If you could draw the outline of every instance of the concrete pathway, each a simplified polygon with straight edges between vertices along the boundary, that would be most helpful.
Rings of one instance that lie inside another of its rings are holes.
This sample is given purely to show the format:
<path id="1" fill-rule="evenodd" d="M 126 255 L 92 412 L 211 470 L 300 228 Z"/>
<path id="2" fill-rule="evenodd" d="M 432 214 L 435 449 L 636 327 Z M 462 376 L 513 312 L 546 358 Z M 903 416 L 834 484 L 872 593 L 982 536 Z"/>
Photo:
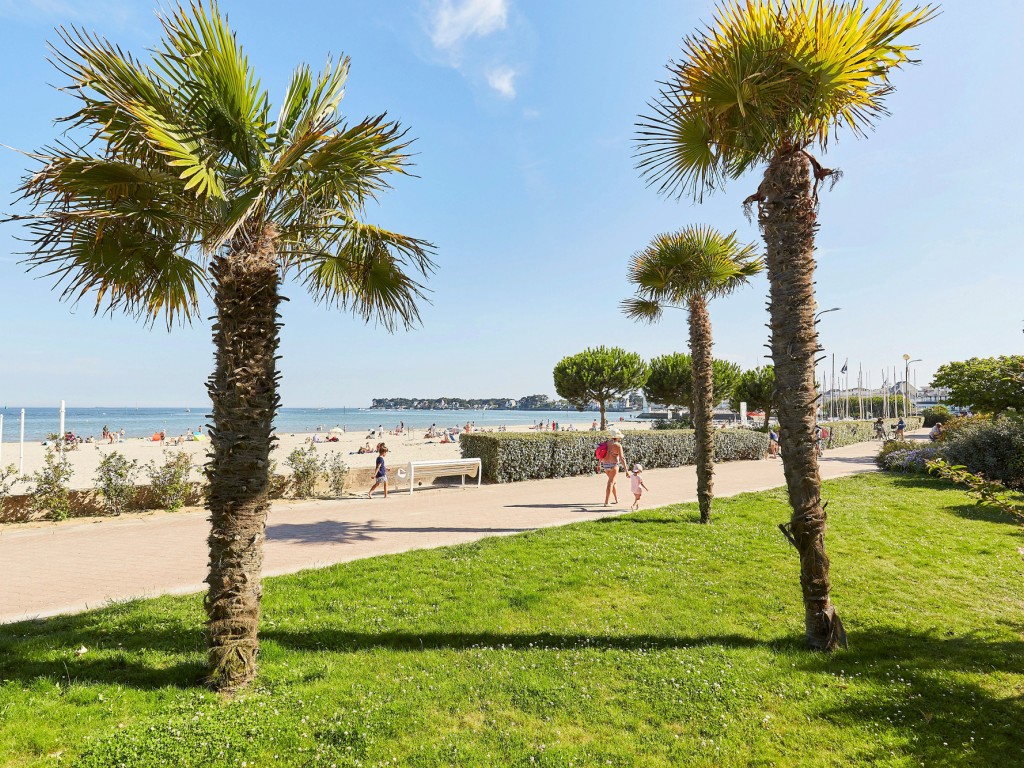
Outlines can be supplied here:
<path id="1" fill-rule="evenodd" d="M 604 476 L 591 476 L 478 487 L 429 489 L 412 494 L 395 492 L 385 499 L 275 503 L 268 520 L 264 575 L 278 575 L 373 556 L 447 545 L 627 512 L 632 499 L 627 478 L 619 477 L 620 506 L 603 508 Z M 31 527 L 9 526 L 0 529 L 0 623 L 77 612 L 100 606 L 112 600 L 205 591 L 208 525 L 205 510 L 37 525 Z M 721 497 L 784 485 L 781 460 L 725 462 L 716 466 L 715 495 Z M 643 474 L 651 492 L 644 497 L 643 508 L 696 500 L 695 467 L 689 467 L 648 470 Z M 880 444 L 872 441 L 829 451 L 820 463 L 823 480 L 870 471 Z"/>

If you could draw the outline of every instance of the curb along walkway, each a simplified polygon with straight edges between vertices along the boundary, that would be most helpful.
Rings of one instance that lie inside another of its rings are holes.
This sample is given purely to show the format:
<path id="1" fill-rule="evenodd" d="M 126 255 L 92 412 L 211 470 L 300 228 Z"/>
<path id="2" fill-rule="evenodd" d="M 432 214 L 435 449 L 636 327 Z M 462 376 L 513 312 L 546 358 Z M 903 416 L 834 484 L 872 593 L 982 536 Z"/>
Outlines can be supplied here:
<path id="1" fill-rule="evenodd" d="M 274 503 L 268 519 L 263 576 L 279 575 L 372 556 L 459 543 L 628 512 L 632 499 L 627 478 L 618 478 L 619 506 L 603 508 L 604 474 L 508 484 L 429 489 L 412 494 L 395 492 L 385 499 Z M 205 510 L 23 528 L 12 526 L 0 530 L 0 624 L 102 607 L 107 601 L 204 591 L 207 565 L 206 539 L 209 529 Z M 714 491 L 718 498 L 785 485 L 781 460 L 727 462 L 716 465 Z M 696 468 L 688 467 L 646 470 L 643 478 L 652 491 L 643 498 L 642 509 L 696 500 Z M 876 441 L 830 450 L 820 461 L 822 480 L 876 470 L 873 461 L 880 447 Z"/>

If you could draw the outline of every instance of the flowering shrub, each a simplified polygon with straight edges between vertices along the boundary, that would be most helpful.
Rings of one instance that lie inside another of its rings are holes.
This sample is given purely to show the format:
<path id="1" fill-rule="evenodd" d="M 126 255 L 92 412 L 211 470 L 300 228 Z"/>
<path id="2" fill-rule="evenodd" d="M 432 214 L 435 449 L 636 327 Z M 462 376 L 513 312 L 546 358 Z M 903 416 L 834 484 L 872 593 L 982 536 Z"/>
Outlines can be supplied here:
<path id="1" fill-rule="evenodd" d="M 924 473 L 928 471 L 928 463 L 936 459 L 939 452 L 939 447 L 935 445 L 923 445 L 916 443 L 912 449 L 900 448 L 889 451 L 883 462 L 883 469 L 894 472 L 913 473 Z"/>

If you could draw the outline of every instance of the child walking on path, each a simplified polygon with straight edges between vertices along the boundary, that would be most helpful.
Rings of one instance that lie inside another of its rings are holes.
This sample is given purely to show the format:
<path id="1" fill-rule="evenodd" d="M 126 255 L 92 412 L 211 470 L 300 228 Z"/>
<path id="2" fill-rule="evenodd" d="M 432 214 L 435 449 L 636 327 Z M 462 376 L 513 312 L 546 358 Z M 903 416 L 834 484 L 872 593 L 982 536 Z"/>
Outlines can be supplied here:
<path id="1" fill-rule="evenodd" d="M 643 466 L 638 463 L 634 465 L 630 480 L 631 490 L 634 495 L 634 501 L 631 507 L 634 511 L 638 510 L 638 506 L 642 495 L 644 491 L 649 491 L 642 478 Z"/>
<path id="2" fill-rule="evenodd" d="M 374 479 L 374 483 L 369 490 L 367 498 L 371 498 L 374 491 L 378 486 L 383 485 L 383 496 L 386 500 L 388 494 L 387 483 L 387 474 L 386 470 L 385 457 L 388 452 L 387 448 L 382 442 L 378 446 L 378 456 L 376 460 L 376 470 Z"/>

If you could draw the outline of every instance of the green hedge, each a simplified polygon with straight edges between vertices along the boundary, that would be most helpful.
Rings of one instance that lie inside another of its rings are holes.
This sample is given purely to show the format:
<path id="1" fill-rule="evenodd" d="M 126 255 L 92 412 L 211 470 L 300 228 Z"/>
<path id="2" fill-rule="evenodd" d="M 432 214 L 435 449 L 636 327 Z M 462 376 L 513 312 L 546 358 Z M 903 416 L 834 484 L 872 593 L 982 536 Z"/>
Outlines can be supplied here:
<path id="1" fill-rule="evenodd" d="M 607 437 L 604 433 L 583 432 L 579 433 L 496 433 L 464 434 L 460 436 L 462 458 L 481 458 L 484 480 L 503 483 L 525 480 L 585 475 L 594 473 L 597 463 L 594 453 L 597 445 Z M 690 430 L 666 430 L 662 431 L 625 431 L 622 443 L 624 453 L 630 465 L 640 462 L 645 468 L 677 467 L 694 463 L 694 432 Z M 765 434 L 743 429 L 730 429 L 715 431 L 716 461 L 764 458 L 769 441 Z"/>
<path id="2" fill-rule="evenodd" d="M 588 432 L 526 433 L 509 432 L 468 434 L 459 435 L 462 458 L 481 458 L 484 479 L 489 482 L 507 483 L 528 480 L 586 475 L 594 472 L 597 462 L 594 453 L 597 445 L 606 438 L 605 433 Z M 622 444 L 625 455 L 630 464 L 639 462 L 646 468 L 676 467 L 693 464 L 695 443 L 693 430 L 624 431 Z M 767 453 L 768 437 L 765 433 L 747 429 L 721 429 L 715 431 L 715 459 L 720 462 L 763 458 Z M 838 447 L 874 439 L 873 421 L 843 421 L 821 424 L 830 430 L 830 447 Z M 908 430 L 919 428 L 922 422 L 921 416 L 906 419 Z"/>
<path id="3" fill-rule="evenodd" d="M 863 421 L 850 421 L 822 422 L 821 426 L 830 430 L 829 448 L 835 448 L 871 440 L 874 438 L 874 422 L 869 420 Z M 922 427 L 923 418 L 919 416 L 912 416 L 905 419 L 907 431 Z M 896 423 L 897 419 L 890 419 L 885 422 L 889 429 Z"/>

